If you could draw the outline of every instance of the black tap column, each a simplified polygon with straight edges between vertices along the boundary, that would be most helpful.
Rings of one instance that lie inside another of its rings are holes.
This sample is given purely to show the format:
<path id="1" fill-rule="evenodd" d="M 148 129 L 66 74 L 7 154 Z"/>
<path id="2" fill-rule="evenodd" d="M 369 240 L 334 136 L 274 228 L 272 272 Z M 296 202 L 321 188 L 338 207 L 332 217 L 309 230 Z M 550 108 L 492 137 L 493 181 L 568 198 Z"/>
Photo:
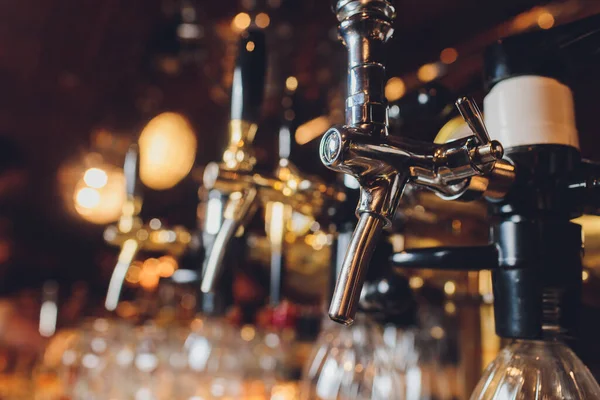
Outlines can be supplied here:
<path id="1" fill-rule="evenodd" d="M 575 330 L 581 294 L 582 256 L 582 235 L 580 226 L 569 221 L 581 214 L 582 207 L 571 185 L 582 168 L 577 131 L 575 125 L 573 98 L 566 79 L 568 68 L 565 52 L 572 43 L 580 43 L 581 34 L 593 26 L 589 19 L 544 32 L 536 32 L 504 39 L 488 48 L 485 57 L 485 79 L 489 91 L 484 104 L 486 123 L 491 137 L 502 142 L 505 147 L 505 158 L 515 165 L 516 179 L 509 193 L 499 202 L 491 202 L 491 211 L 496 221 L 493 226 L 491 239 L 496 245 L 499 253 L 498 268 L 493 269 L 496 329 L 500 336 L 510 338 L 539 339 L 552 332 L 570 336 Z"/>

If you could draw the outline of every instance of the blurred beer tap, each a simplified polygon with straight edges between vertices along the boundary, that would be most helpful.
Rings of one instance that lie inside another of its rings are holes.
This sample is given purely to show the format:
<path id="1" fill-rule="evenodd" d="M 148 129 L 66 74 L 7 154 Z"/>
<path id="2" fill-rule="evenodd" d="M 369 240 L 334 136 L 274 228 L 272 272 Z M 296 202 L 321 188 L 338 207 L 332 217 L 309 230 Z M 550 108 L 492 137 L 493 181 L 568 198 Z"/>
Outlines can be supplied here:
<path id="1" fill-rule="evenodd" d="M 142 250 L 147 250 L 178 255 L 182 254 L 189 244 L 191 235 L 185 228 L 177 226 L 170 229 L 162 225 L 159 220 L 145 224 L 139 216 L 143 201 L 139 179 L 139 144 L 133 143 L 125 156 L 124 169 L 126 192 L 126 199 L 123 205 L 121 216 L 117 224 L 108 226 L 104 233 L 104 238 L 107 243 L 120 247 L 118 258 L 110 280 L 105 301 L 105 308 L 110 311 L 114 311 L 118 305 L 123 285 L 128 271 L 137 254 Z"/>
<path id="2" fill-rule="evenodd" d="M 228 246 L 239 230 L 245 226 L 261 205 L 281 215 L 277 219 L 270 218 L 266 229 L 272 245 L 272 252 L 281 253 L 280 245 L 283 238 L 283 216 L 286 208 L 310 216 L 317 216 L 324 212 L 330 203 L 345 196 L 317 178 L 304 176 L 298 170 L 288 159 L 288 155 L 280 154 L 280 158 L 276 171 L 268 175 L 258 173 L 253 169 L 256 163 L 252 143 L 257 130 L 263 91 L 266 68 L 266 46 L 264 32 L 251 29 L 242 35 L 239 46 L 239 55 L 233 78 L 230 132 L 230 142 L 224 153 L 222 162 L 208 164 L 204 173 L 204 188 L 210 192 L 217 193 L 216 197 L 226 197 L 227 201 L 222 206 L 222 218 L 219 229 L 214 236 L 212 246 L 208 249 L 204 267 L 201 290 L 206 293 L 213 291 L 223 267 L 223 263 Z M 286 140 L 292 140 L 291 135 Z"/>
<path id="3" fill-rule="evenodd" d="M 456 104 L 473 132 L 472 136 L 444 144 L 424 143 L 391 136 L 388 132 L 387 104 L 384 93 L 385 75 L 385 44 L 392 35 L 395 9 L 388 0 L 339 0 L 335 6 L 339 27 L 340 38 L 348 50 L 348 96 L 346 102 L 346 125 L 331 128 L 322 138 L 320 152 L 321 161 L 332 170 L 354 176 L 360 182 L 361 192 L 357 212 L 359 220 L 347 252 L 333 297 L 329 314 L 332 319 L 344 324 L 352 323 L 369 262 L 382 230 L 391 223 L 406 184 L 414 184 L 428 188 L 446 199 L 471 199 L 478 195 L 501 196 L 506 186 L 496 187 L 494 181 L 511 182 L 512 168 L 509 163 L 502 161 L 503 149 L 500 143 L 489 138 L 477 106 L 467 98 L 460 98 Z"/>
<path id="4" fill-rule="evenodd" d="M 202 281 L 201 290 L 206 293 L 214 291 L 221 270 L 227 247 L 240 227 L 253 216 L 257 208 L 257 189 L 253 183 L 254 171 L 256 160 L 252 144 L 257 131 L 263 96 L 266 67 L 266 40 L 263 32 L 256 30 L 248 30 L 242 34 L 239 43 L 238 56 L 233 75 L 231 102 L 231 112 L 229 128 L 229 142 L 220 163 L 211 163 L 206 166 L 203 179 L 204 188 L 209 194 L 209 198 L 213 197 L 219 200 L 221 217 L 216 224 L 205 224 L 205 237 L 208 229 L 213 235 L 211 242 L 207 248 Z M 215 221 L 216 217 L 208 215 Z M 217 225 L 217 230 L 212 225 Z"/>

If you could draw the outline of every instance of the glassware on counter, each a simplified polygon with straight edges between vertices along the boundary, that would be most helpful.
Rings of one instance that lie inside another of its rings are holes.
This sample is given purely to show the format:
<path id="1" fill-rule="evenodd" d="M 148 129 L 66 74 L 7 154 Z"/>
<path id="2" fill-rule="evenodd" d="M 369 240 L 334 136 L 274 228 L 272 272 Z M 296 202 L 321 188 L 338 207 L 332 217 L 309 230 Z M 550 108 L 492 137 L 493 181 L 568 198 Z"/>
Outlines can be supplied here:
<path id="1" fill-rule="evenodd" d="M 547 341 L 517 340 L 503 349 L 495 360 L 488 366 L 471 396 L 471 400 L 552 400 L 567 399 L 571 400 L 596 399 L 600 398 L 600 387 L 588 369 L 569 347 L 558 340 Z"/>
<path id="2" fill-rule="evenodd" d="M 443 335 L 438 335 L 440 326 L 432 328 L 437 337 L 431 336 L 431 329 L 426 329 L 414 327 L 408 328 L 399 328 L 390 324 L 383 327 L 383 339 L 392 356 L 394 368 L 400 382 L 400 390 L 394 399 L 405 400 L 448 400 L 452 399 L 450 379 L 441 359 L 441 354 L 445 345 Z"/>
<path id="3" fill-rule="evenodd" d="M 121 381 L 124 371 L 128 368 L 134 357 L 134 339 L 129 334 L 131 328 L 126 322 L 101 318 L 87 320 L 78 330 L 73 331 L 62 339 L 63 343 L 58 343 L 60 336 L 53 340 L 56 346 L 64 346 L 57 368 L 57 375 L 66 397 L 74 399 L 100 399 L 110 396 L 123 397 Z"/>
<path id="4" fill-rule="evenodd" d="M 441 358 L 445 345 L 444 331 L 438 324 L 432 327 L 395 325 L 389 323 L 383 326 L 361 314 L 355 324 L 349 327 L 326 321 L 326 327 L 320 335 L 311 357 L 305 368 L 301 385 L 301 400 L 377 400 L 381 399 L 394 400 L 449 400 L 453 398 L 450 379 Z"/>
<path id="5" fill-rule="evenodd" d="M 362 314 L 351 327 L 347 327 L 328 321 L 316 344 L 311 358 L 304 371 L 301 387 L 301 400 L 344 400 L 348 399 L 373 400 L 384 400 L 395 399 L 396 394 L 401 392 L 401 383 L 394 367 L 392 356 L 383 339 L 382 333 L 378 326 L 369 321 Z"/>
<path id="6" fill-rule="evenodd" d="M 195 398 L 210 400 L 217 399 L 236 399 L 241 398 L 243 388 L 245 363 L 248 358 L 247 350 L 243 345 L 238 332 L 229 325 L 225 319 L 208 317 L 203 319 L 197 318 L 192 322 L 190 331 L 183 344 L 184 353 L 187 358 L 187 369 L 180 375 L 178 385 L 183 395 L 182 399 Z"/>

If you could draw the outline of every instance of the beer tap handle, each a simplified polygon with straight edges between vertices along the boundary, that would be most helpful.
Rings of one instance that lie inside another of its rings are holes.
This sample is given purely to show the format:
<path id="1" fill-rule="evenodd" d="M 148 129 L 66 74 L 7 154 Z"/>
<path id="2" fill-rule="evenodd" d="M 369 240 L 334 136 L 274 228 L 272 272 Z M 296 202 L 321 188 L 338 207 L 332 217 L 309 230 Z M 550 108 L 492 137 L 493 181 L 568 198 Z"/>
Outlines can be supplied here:
<path id="1" fill-rule="evenodd" d="M 478 141 L 478 145 L 469 156 L 472 165 L 477 173 L 486 174 L 492 172 L 495 162 L 503 158 L 504 152 L 502 144 L 495 140 L 491 140 L 483 119 L 482 114 L 476 102 L 467 97 L 461 97 L 455 103 L 458 110 Z"/>
<path id="2" fill-rule="evenodd" d="M 239 43 L 238 57 L 234 71 L 232 88 L 231 111 L 231 120 L 241 120 L 254 123 L 258 122 L 263 96 L 265 80 L 266 64 L 266 43 L 265 34 L 260 30 L 251 29 L 243 33 Z"/>
<path id="3" fill-rule="evenodd" d="M 490 137 L 484 122 L 482 114 L 476 102 L 467 97 L 461 97 L 455 103 L 458 110 L 465 121 L 473 133 L 478 139 L 481 145 L 489 144 L 490 140 Z"/>

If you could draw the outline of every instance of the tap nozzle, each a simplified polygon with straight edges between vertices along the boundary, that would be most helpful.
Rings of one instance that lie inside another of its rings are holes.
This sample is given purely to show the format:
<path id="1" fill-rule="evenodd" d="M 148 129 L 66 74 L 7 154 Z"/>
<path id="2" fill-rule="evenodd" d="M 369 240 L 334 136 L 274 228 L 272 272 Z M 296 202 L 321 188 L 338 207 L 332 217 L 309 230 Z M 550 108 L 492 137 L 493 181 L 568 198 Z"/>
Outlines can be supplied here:
<path id="1" fill-rule="evenodd" d="M 337 281 L 333 296 L 330 304 L 329 315 L 332 320 L 345 325 L 352 325 L 369 263 L 384 226 L 384 220 L 372 214 L 366 213 L 361 214 L 347 250 L 347 254 L 355 254 L 357 257 L 345 257 Z"/>

